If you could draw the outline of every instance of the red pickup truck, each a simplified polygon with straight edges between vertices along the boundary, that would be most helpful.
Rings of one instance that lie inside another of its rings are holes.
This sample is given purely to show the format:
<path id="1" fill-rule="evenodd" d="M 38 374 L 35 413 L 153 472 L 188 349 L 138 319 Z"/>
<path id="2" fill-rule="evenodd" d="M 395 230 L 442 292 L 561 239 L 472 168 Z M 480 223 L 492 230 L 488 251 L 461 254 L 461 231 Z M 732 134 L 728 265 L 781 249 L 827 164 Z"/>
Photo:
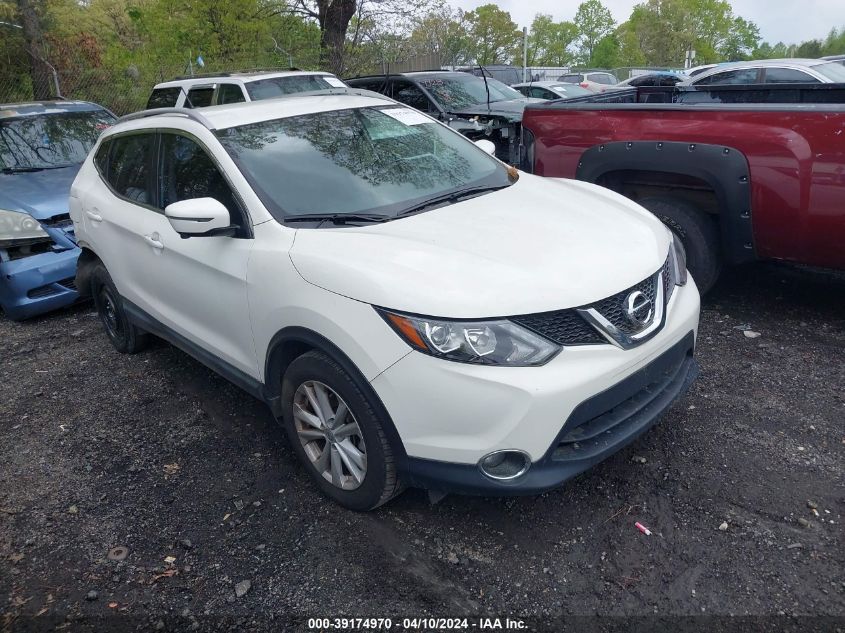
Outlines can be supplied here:
<path id="1" fill-rule="evenodd" d="M 529 106 L 523 115 L 523 167 L 541 176 L 574 178 L 600 184 L 631 198 L 654 213 L 681 238 L 686 248 L 689 269 L 703 292 L 711 287 L 723 266 L 767 257 L 822 267 L 845 268 L 845 104 L 702 103 L 557 103 Z"/>

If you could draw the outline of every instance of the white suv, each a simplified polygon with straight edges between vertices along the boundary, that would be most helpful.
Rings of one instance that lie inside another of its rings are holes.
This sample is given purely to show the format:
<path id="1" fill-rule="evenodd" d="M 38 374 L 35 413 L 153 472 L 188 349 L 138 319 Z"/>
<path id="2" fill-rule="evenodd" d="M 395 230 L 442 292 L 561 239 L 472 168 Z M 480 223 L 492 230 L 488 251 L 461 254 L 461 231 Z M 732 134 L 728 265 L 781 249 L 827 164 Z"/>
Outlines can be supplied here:
<path id="1" fill-rule="evenodd" d="M 248 72 L 183 77 L 155 85 L 147 103 L 147 109 L 170 107 L 196 108 L 261 100 L 286 96 L 290 94 L 336 88 L 346 88 L 347 84 L 331 73 L 316 71 L 296 71 L 268 72 L 256 71 Z"/>
<path id="2" fill-rule="evenodd" d="M 78 291 L 92 295 L 108 336 L 119 352 L 138 352 L 148 332 L 168 340 L 268 404 L 319 488 L 344 506 L 360 510 L 378 507 L 406 486 L 474 494 L 525 494 L 551 489 L 621 448 L 646 430 L 687 387 L 697 372 L 693 356 L 700 295 L 687 273 L 678 240 L 649 213 L 622 196 L 593 185 L 518 173 L 435 119 L 380 96 L 351 90 L 344 94 L 312 95 L 197 110 L 138 113 L 106 130 L 72 186 L 71 214 L 82 253 L 77 277 Z"/>

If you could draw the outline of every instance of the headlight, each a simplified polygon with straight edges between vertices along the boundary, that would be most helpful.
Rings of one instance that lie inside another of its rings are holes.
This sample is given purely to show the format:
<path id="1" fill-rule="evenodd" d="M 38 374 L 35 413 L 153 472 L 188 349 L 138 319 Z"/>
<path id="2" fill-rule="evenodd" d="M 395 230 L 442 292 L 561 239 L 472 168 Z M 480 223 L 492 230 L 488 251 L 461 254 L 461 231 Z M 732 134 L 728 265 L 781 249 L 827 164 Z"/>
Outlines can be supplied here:
<path id="1" fill-rule="evenodd" d="M 687 283 L 687 274 L 686 255 L 684 247 L 680 239 L 675 234 L 670 232 L 672 237 L 669 254 L 670 264 L 670 274 L 675 285 L 682 286 Z"/>
<path id="2" fill-rule="evenodd" d="M 401 338 L 418 351 L 441 358 L 461 362 L 487 365 L 510 366 L 535 366 L 545 364 L 561 350 L 559 346 L 508 320 L 470 321 L 458 321 L 402 314 L 376 309 Z"/>
<path id="3" fill-rule="evenodd" d="M 19 246 L 32 243 L 51 240 L 50 236 L 33 217 L 25 213 L 0 210 L 0 247 Z"/>

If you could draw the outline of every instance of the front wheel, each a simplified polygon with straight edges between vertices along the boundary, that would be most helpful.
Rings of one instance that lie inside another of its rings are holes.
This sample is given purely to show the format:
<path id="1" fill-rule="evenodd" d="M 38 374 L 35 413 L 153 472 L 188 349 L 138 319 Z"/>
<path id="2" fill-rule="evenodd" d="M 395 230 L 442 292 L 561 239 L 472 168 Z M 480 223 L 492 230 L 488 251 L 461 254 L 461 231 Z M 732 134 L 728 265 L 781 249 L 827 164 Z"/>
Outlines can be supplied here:
<path id="1" fill-rule="evenodd" d="M 282 385 L 283 424 L 292 446 L 312 478 L 323 493 L 347 508 L 360 511 L 373 509 L 385 503 L 401 491 L 392 450 L 385 434 L 383 425 L 367 396 L 341 366 L 323 352 L 311 351 L 294 360 L 285 373 Z"/>
<path id="2" fill-rule="evenodd" d="M 667 226 L 682 243 L 687 255 L 687 266 L 701 294 L 706 293 L 717 281 L 722 267 L 721 246 L 718 228 L 714 220 L 687 201 L 667 196 L 646 198 L 636 201 L 642 206 L 650 211 Z"/>

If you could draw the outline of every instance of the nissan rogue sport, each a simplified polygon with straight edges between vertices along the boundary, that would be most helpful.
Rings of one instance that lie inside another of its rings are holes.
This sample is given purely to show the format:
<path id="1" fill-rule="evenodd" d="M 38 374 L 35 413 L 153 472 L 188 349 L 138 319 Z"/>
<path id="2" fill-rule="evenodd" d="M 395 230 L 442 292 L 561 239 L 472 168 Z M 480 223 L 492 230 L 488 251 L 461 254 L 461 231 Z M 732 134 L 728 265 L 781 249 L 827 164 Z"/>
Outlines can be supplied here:
<path id="1" fill-rule="evenodd" d="M 590 184 L 519 173 L 442 123 L 378 94 L 352 90 L 337 94 L 314 94 L 195 110 L 155 110 L 130 115 L 103 133 L 72 187 L 71 214 L 82 251 L 76 287 L 93 298 L 108 337 L 119 352 L 138 353 L 149 334 L 168 340 L 269 405 L 317 487 L 340 504 L 356 510 L 374 509 L 411 485 L 439 492 L 494 495 L 537 493 L 557 486 L 613 453 L 647 430 L 692 381 L 696 372 L 693 352 L 699 314 L 699 294 L 687 272 L 679 240 L 649 213 L 622 196 Z"/>

